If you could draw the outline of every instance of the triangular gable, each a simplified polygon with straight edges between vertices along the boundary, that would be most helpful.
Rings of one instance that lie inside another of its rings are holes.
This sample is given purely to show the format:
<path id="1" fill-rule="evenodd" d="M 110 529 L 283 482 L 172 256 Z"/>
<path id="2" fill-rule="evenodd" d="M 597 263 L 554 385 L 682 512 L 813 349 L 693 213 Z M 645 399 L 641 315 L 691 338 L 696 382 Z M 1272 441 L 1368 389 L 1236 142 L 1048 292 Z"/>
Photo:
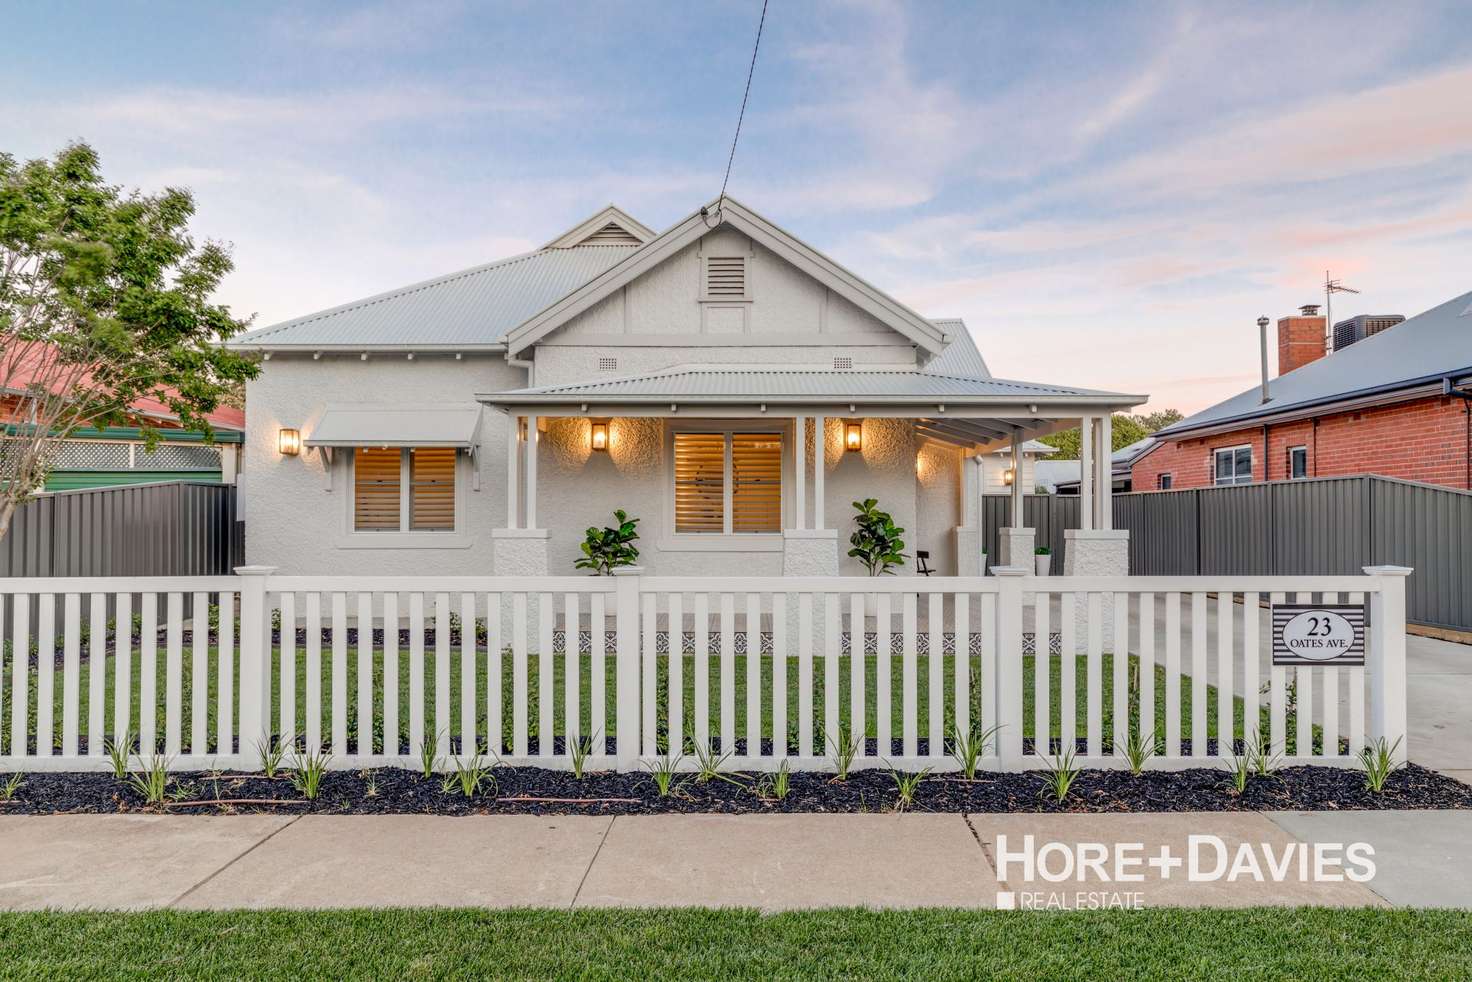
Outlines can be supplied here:
<path id="1" fill-rule="evenodd" d="M 642 245 L 655 238 L 656 233 L 633 218 L 617 206 L 610 205 L 545 245 L 544 249 L 572 248 L 582 245 Z"/>
<path id="2" fill-rule="evenodd" d="M 508 354 L 513 358 L 584 311 L 680 252 L 684 248 L 725 224 L 740 232 L 933 355 L 943 350 L 950 339 L 945 331 L 800 240 L 727 196 L 716 210 L 716 201 L 652 239 L 619 263 L 507 333 Z"/>

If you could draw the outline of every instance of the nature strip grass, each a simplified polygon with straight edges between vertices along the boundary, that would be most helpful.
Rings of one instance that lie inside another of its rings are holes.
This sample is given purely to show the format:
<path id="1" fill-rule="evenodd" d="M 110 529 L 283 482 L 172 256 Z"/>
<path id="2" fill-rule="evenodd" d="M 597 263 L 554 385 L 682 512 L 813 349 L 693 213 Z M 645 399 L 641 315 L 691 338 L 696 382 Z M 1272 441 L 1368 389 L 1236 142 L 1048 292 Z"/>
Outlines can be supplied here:
<path id="1" fill-rule="evenodd" d="M 881 912 L 852 909 L 763 915 L 749 910 L 402 910 L 291 912 L 30 913 L 0 915 L 0 974 L 14 978 L 97 977 L 282 978 L 325 977 L 646 978 L 812 978 L 1225 979 L 1463 978 L 1472 970 L 1472 912 L 1381 909 L 1271 908 L 1030 913 L 939 909 Z"/>

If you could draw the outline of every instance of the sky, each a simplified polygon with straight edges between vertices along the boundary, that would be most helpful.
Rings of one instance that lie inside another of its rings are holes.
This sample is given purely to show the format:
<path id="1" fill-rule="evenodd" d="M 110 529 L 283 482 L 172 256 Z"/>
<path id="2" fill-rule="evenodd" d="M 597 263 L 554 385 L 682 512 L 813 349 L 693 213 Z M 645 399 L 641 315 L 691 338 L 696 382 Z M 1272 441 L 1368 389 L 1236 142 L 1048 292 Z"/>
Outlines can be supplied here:
<path id="1" fill-rule="evenodd" d="M 964 317 L 996 376 L 1150 394 L 1149 408 L 1201 409 L 1257 381 L 1257 320 L 1322 300 L 1325 270 L 1362 293 L 1336 295 L 1334 313 L 1416 313 L 1472 289 L 1472 10 L 1462 4 L 771 2 L 729 193 L 929 317 Z M 197 195 L 196 235 L 231 242 L 236 266 L 219 297 L 259 326 L 537 247 L 612 201 L 657 230 L 680 220 L 719 192 L 750 58 L 761 1 L 572 3 L 411 0 L 356 4 L 40 3 L 0 0 L 0 149 L 22 158 L 46 156 L 73 139 L 94 144 L 110 181 L 148 191 L 185 186 Z"/>

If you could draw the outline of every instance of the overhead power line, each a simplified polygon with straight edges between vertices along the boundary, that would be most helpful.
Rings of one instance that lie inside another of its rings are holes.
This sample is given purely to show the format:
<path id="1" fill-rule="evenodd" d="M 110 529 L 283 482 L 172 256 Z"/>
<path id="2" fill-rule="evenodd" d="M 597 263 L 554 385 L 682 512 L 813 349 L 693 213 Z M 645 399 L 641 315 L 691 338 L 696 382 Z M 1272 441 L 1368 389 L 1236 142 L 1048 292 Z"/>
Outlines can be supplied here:
<path id="1" fill-rule="evenodd" d="M 764 26 L 768 0 L 763 0 L 762 8 L 754 44 L 740 110 L 717 203 L 718 214 L 725 197 L 747 105 Z"/>

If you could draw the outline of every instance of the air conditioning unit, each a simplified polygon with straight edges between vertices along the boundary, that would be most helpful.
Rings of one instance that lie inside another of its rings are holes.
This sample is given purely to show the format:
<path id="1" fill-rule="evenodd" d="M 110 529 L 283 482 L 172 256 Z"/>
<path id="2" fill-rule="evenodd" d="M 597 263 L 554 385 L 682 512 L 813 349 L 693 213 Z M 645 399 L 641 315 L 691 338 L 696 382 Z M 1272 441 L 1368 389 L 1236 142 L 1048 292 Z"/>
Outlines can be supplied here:
<path id="1" fill-rule="evenodd" d="M 1406 320 L 1403 315 L 1359 315 L 1352 318 L 1338 322 L 1333 327 L 1333 349 L 1338 351 L 1379 332 L 1386 330 Z"/>

